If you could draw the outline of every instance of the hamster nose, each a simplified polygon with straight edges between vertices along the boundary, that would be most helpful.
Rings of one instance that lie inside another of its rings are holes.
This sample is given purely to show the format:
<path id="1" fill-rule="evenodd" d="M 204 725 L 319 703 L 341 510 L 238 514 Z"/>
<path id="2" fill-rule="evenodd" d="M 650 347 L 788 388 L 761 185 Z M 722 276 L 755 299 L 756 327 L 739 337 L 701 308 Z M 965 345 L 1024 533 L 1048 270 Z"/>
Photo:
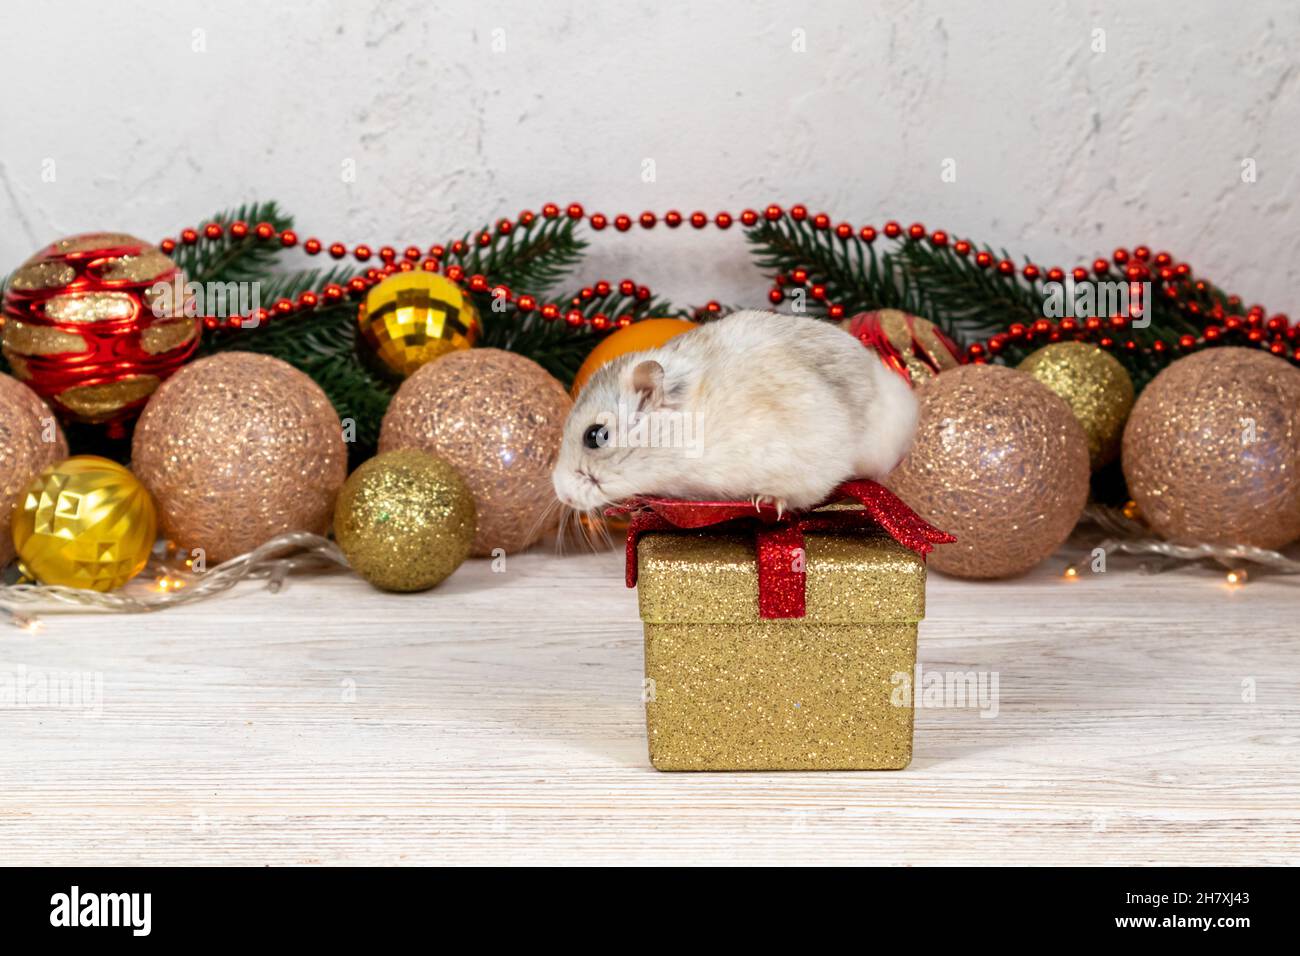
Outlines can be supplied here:
<path id="1" fill-rule="evenodd" d="M 576 509 L 577 505 L 575 499 L 569 488 L 569 483 L 564 476 L 557 472 L 553 476 L 553 486 L 558 500 L 567 507 Z"/>

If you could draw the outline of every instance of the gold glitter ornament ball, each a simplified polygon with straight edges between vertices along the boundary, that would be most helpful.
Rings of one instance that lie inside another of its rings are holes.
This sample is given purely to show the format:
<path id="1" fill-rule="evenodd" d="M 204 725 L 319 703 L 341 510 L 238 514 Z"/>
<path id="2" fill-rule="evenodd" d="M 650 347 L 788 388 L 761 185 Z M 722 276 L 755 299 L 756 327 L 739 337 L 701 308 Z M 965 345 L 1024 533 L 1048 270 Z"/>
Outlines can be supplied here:
<path id="1" fill-rule="evenodd" d="M 359 330 L 384 367 L 400 378 L 405 378 L 427 363 L 451 352 L 472 348 L 479 335 L 481 322 L 473 301 L 458 285 L 442 275 L 422 271 L 398 272 L 385 279 L 370 291 L 358 311 Z"/>
<path id="2" fill-rule="evenodd" d="M 0 374 L 0 568 L 8 564 L 14 557 L 13 540 L 10 531 L 12 514 L 21 494 L 43 469 L 64 459 L 68 454 L 68 446 L 50 408 L 29 388 L 10 376 Z"/>
<path id="3" fill-rule="evenodd" d="M 114 462 L 94 456 L 76 456 L 46 469 L 31 483 L 13 517 L 13 540 L 23 572 L 45 584 L 108 591 L 122 586 L 145 567 L 157 536 L 156 509 L 147 490 L 127 469 Z"/>
<path id="4" fill-rule="evenodd" d="M 1113 355 L 1095 345 L 1081 342 L 1060 342 L 1047 345 L 1031 353 L 1018 366 L 1064 399 L 1083 428 L 1088 442 L 1091 466 L 1094 470 L 1112 461 L 1118 456 L 1124 426 L 1134 402 L 1134 387 L 1126 369 Z"/>
<path id="5" fill-rule="evenodd" d="M 509 554 L 526 548 L 549 528 L 541 520 L 555 499 L 551 476 L 572 401 L 562 385 L 538 364 L 518 354 L 496 349 L 480 348 L 451 354 L 421 368 L 400 386 L 383 420 L 379 442 L 380 452 L 414 447 L 437 455 L 452 464 L 470 488 L 476 502 L 478 527 L 472 549 L 474 556 L 489 556 L 498 548 Z"/>
<path id="6" fill-rule="evenodd" d="M 930 566 L 944 573 L 967 578 L 998 578 L 1024 573 L 1053 552 L 1066 540 L 1086 505 L 1090 479 L 1088 448 L 1084 433 L 1065 401 L 1026 373 L 1001 366 L 969 364 L 940 374 L 916 393 L 921 405 L 916 439 L 908 455 L 885 483 L 926 520 L 957 537 L 957 543 L 937 546 L 929 559 Z"/>
<path id="7" fill-rule="evenodd" d="M 419 591 L 434 587 L 451 574 L 468 557 L 477 526 L 473 494 L 452 466 L 441 459 L 417 449 L 384 452 L 361 465 L 346 481 L 335 505 L 334 536 L 355 571 L 376 588 L 393 591 Z"/>
<path id="8" fill-rule="evenodd" d="M 163 532 L 185 550 L 201 548 L 208 567 L 248 551 L 281 533 L 303 531 L 324 534 L 329 528 L 334 501 L 346 476 L 347 456 L 339 418 L 322 390 L 309 377 L 278 358 L 251 353 L 229 352 L 208 357 L 185 367 L 160 387 L 141 416 L 133 438 L 133 468 L 158 501 Z"/>
<path id="9" fill-rule="evenodd" d="M 1164 538 L 1180 542 L 1279 548 L 1300 537 L 1300 370 L 1278 357 L 1254 348 L 1227 347 L 1210 349 L 1181 358 L 1160 372 L 1140 394 L 1123 435 L 1122 464 L 1129 491 L 1147 522 Z"/>

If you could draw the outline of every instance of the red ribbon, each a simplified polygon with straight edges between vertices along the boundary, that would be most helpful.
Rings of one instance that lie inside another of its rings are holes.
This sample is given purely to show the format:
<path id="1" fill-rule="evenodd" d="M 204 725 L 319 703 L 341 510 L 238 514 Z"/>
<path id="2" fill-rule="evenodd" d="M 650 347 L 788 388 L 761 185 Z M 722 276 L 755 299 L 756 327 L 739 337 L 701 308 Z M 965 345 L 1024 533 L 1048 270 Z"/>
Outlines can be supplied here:
<path id="1" fill-rule="evenodd" d="M 626 546 L 626 583 L 632 589 L 637 583 L 637 542 L 647 532 L 697 529 L 722 525 L 734 526 L 733 530 L 750 530 L 754 533 L 758 564 L 759 610 L 761 618 L 795 618 L 805 616 L 806 575 L 804 568 L 804 532 L 845 532 L 879 525 L 896 541 L 924 557 L 938 544 L 955 542 L 955 538 L 924 521 L 890 490 L 872 480 L 855 480 L 841 484 L 823 504 L 849 497 L 859 502 L 864 510 L 814 511 L 790 513 L 780 517 L 772 505 L 738 501 L 695 501 L 661 498 L 635 498 L 609 512 L 630 515 Z"/>

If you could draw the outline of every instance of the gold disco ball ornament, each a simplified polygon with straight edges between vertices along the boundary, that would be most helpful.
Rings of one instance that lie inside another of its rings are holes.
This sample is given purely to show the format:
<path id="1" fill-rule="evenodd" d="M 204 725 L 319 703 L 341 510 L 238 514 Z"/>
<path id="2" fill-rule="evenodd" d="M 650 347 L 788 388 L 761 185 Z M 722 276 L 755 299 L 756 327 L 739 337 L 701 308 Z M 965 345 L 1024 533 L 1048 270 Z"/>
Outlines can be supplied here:
<path id="1" fill-rule="evenodd" d="M 471 298 L 454 282 L 442 275 L 420 271 L 393 274 L 371 290 L 359 309 L 358 321 L 361 334 L 382 366 L 402 380 L 424 365 L 451 352 L 472 348 L 480 334 L 481 320 Z"/>
<path id="2" fill-rule="evenodd" d="M 133 474 L 117 463 L 95 456 L 76 456 L 47 468 L 31 482 L 11 519 L 13 539 L 22 572 L 46 585 L 59 585 L 99 591 L 116 590 L 140 572 L 147 562 L 157 535 L 157 513 L 149 493 Z"/>

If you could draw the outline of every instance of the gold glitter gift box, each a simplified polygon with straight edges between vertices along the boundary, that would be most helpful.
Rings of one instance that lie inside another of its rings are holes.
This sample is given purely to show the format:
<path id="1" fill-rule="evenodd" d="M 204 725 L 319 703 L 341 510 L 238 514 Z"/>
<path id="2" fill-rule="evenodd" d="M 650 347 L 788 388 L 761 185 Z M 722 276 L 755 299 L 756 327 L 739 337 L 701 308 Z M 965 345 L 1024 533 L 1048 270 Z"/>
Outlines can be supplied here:
<path id="1" fill-rule="evenodd" d="M 772 619 L 759 617 L 759 564 L 753 535 L 670 531 L 644 534 L 635 544 L 640 613 L 644 623 L 647 725 L 651 763 L 659 770 L 825 770 L 902 769 L 912 760 L 913 713 L 910 686 L 915 663 L 917 626 L 924 615 L 925 560 L 876 528 L 845 533 L 804 535 L 804 616 Z"/>

